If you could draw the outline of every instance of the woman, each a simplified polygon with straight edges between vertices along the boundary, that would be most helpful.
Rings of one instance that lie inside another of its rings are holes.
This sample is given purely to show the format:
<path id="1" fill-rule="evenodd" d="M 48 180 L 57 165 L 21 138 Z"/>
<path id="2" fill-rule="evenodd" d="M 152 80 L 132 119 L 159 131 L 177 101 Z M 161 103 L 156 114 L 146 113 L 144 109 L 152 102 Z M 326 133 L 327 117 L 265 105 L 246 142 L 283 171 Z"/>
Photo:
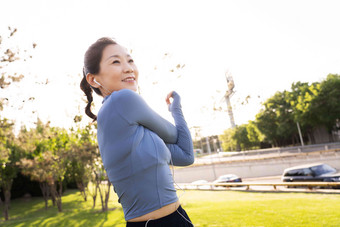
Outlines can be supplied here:
<path id="1" fill-rule="evenodd" d="M 87 96 L 88 102 L 85 111 L 88 116 L 97 121 L 97 135 L 99 148 L 105 169 L 123 208 L 125 218 L 128 226 L 192 226 L 190 219 L 180 205 L 174 186 L 174 181 L 168 164 L 182 166 L 189 165 L 194 162 L 193 148 L 191 136 L 181 110 L 180 97 L 176 92 L 170 92 L 166 98 L 166 102 L 175 122 L 175 126 L 154 112 L 136 92 L 138 88 L 138 70 L 127 50 L 109 38 L 101 38 L 91 45 L 85 54 L 84 61 L 83 78 L 81 82 L 81 88 Z M 98 117 L 91 112 L 92 90 L 104 98 Z"/>

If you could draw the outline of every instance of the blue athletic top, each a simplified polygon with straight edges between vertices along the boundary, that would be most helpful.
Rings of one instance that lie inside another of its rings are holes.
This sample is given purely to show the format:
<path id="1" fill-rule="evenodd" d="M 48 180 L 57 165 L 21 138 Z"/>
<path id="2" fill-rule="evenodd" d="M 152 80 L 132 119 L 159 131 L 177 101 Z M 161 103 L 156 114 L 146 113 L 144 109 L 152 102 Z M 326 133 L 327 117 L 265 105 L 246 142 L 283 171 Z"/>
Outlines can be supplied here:
<path id="1" fill-rule="evenodd" d="M 194 163 L 193 147 L 191 135 L 183 116 L 180 103 L 180 96 L 175 92 L 173 92 L 173 101 L 169 107 L 175 122 L 175 126 L 163 118 L 151 109 L 139 95 L 133 91 L 128 89 L 124 89 L 114 92 L 110 95 L 105 97 L 97 118 L 98 123 L 97 134 L 99 147 L 104 166 L 110 180 L 119 198 L 118 200 L 122 205 L 126 221 L 127 220 L 138 217 L 153 211 L 178 200 L 171 172 L 169 165 L 172 158 L 173 165 L 184 166 Z"/>

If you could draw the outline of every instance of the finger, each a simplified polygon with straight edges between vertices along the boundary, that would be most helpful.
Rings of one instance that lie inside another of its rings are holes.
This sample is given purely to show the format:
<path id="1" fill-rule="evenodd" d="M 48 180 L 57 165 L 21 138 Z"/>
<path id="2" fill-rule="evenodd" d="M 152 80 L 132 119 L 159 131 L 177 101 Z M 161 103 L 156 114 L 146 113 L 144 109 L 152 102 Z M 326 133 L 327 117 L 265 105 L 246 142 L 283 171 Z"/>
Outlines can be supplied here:
<path id="1" fill-rule="evenodd" d="M 166 102 L 169 106 L 170 102 L 170 99 L 172 96 L 173 91 L 172 91 L 167 95 L 166 100 Z"/>

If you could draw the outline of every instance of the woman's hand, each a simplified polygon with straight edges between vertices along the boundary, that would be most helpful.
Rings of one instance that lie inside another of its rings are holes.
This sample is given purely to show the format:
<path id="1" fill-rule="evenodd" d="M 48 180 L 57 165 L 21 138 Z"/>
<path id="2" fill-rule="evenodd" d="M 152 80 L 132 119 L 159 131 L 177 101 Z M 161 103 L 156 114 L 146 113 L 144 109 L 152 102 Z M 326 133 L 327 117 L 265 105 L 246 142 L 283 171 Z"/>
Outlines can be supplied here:
<path id="1" fill-rule="evenodd" d="M 166 98 L 166 102 L 168 106 L 169 111 L 172 112 L 173 109 L 177 108 L 181 108 L 180 100 L 180 96 L 175 91 L 171 91 L 167 96 Z M 171 98 L 173 99 L 171 103 Z"/>

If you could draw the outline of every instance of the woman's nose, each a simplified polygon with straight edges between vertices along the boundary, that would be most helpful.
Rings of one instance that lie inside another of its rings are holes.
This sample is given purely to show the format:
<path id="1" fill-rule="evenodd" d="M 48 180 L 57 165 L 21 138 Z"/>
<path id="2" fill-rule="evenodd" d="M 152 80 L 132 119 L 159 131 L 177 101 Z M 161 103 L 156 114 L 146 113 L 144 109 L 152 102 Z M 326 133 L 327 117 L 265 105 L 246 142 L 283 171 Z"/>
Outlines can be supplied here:
<path id="1" fill-rule="evenodd" d="M 125 73 L 130 73 L 134 72 L 134 70 L 132 66 L 128 63 L 125 63 L 123 67 L 125 67 L 123 69 Z"/>

